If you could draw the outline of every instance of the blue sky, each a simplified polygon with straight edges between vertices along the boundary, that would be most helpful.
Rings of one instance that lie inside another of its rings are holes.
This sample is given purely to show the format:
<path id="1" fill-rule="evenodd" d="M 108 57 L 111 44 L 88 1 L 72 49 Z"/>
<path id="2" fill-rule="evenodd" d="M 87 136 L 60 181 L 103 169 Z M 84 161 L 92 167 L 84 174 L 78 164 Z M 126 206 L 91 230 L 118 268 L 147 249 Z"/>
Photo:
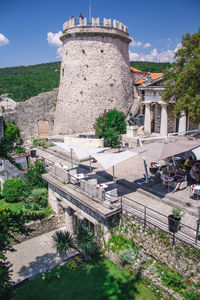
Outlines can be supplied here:
<path id="1" fill-rule="evenodd" d="M 59 55 L 60 52 L 59 33 L 62 29 L 63 23 L 69 19 L 72 15 L 75 17 L 82 13 L 85 18 L 89 16 L 89 0 L 78 0 L 74 1 L 64 0 L 59 0 L 55 1 L 49 0 L 0 0 L 0 67 L 16 66 L 21 65 L 30 65 L 55 61 L 60 60 Z M 161 61 L 172 61 L 175 49 L 180 47 L 181 38 L 186 32 L 195 33 L 200 25 L 200 0 L 144 0 L 140 1 L 130 0 L 91 0 L 92 4 L 92 16 L 95 17 L 117 19 L 128 26 L 130 37 L 134 39 L 130 46 L 130 56 L 131 60 Z"/>

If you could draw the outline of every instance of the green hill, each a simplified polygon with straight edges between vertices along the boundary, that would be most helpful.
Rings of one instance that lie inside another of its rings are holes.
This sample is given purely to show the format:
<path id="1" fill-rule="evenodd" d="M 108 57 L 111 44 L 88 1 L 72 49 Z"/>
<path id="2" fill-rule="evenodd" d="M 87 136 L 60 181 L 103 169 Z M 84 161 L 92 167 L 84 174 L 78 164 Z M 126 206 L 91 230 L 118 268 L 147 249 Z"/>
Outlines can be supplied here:
<path id="1" fill-rule="evenodd" d="M 42 64 L 30 66 L 24 66 L 5 68 L 0 68 L 0 94 L 4 93 L 8 93 L 10 97 L 14 100 L 18 102 L 25 101 L 31 97 L 43 92 L 49 91 L 59 86 L 60 70 L 60 62 L 52 62 L 50 63 Z M 133 61 L 129 63 L 134 67 L 142 71 L 159 72 L 164 72 L 165 68 L 170 66 L 170 63 L 161 63 L 147 62 Z"/>
<path id="2" fill-rule="evenodd" d="M 12 99 L 18 102 L 21 101 L 25 101 L 31 97 L 39 94 L 40 93 L 52 90 L 54 88 L 58 87 L 59 83 L 60 73 L 60 62 L 55 62 L 51 63 L 29 66 L 24 66 L 5 68 L 0 68 L 0 94 L 4 93 L 8 93 Z"/>
<path id="3" fill-rule="evenodd" d="M 164 72 L 166 68 L 171 66 L 171 63 L 167 62 L 165 63 L 149 62 L 135 61 L 131 61 L 130 64 L 133 67 L 140 70 L 145 72 L 160 73 L 164 73 Z"/>
<path id="4" fill-rule="evenodd" d="M 164 63 L 160 63 L 147 61 L 131 61 L 130 63 L 131 67 L 133 67 L 137 69 L 145 72 L 158 73 L 164 73 L 166 68 L 169 68 L 171 65 L 172 64 L 168 62 Z"/>

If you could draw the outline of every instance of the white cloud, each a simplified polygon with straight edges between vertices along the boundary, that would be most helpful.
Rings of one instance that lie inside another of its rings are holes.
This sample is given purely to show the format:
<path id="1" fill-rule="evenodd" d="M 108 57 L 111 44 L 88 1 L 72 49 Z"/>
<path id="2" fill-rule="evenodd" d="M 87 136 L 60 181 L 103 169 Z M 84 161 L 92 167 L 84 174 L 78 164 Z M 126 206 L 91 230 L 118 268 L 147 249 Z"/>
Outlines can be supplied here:
<path id="1" fill-rule="evenodd" d="M 9 42 L 9 41 L 1 32 L 0 35 L 0 46 L 4 46 L 8 44 Z"/>
<path id="2" fill-rule="evenodd" d="M 61 42 L 60 38 L 62 34 L 62 33 L 60 30 L 59 32 L 54 34 L 55 33 L 49 32 L 47 34 L 47 40 L 49 44 L 50 45 L 58 47 L 62 46 L 62 42 Z"/>
<path id="3" fill-rule="evenodd" d="M 131 47 L 140 47 L 142 44 L 142 42 L 138 41 L 140 42 L 136 42 L 133 38 L 131 38 L 132 42 L 130 44 Z"/>
<path id="4" fill-rule="evenodd" d="M 47 40 L 49 45 L 54 46 L 58 48 L 57 51 L 56 57 L 59 58 L 62 56 L 62 43 L 60 39 L 60 38 L 62 34 L 62 33 L 60 30 L 59 32 L 54 34 L 55 33 L 49 32 L 47 34 Z"/>
<path id="5" fill-rule="evenodd" d="M 181 43 L 179 43 L 174 50 L 170 50 L 170 49 L 163 51 L 158 52 L 157 48 L 155 48 L 152 50 L 147 54 L 141 53 L 137 53 L 129 51 L 129 54 L 130 60 L 146 61 L 159 62 L 173 62 L 174 60 L 174 55 L 176 51 L 182 47 Z"/>
<path id="6" fill-rule="evenodd" d="M 58 48 L 57 51 L 56 58 L 61 58 L 62 56 L 62 46 Z"/>
<path id="7" fill-rule="evenodd" d="M 176 53 L 178 49 L 182 48 L 182 44 L 180 43 L 179 42 L 174 50 L 174 53 Z"/>
<path id="8" fill-rule="evenodd" d="M 130 61 L 136 61 L 140 60 L 139 57 L 140 59 L 140 55 L 136 53 L 131 53 L 133 52 L 129 51 L 129 55 Z"/>
<path id="9" fill-rule="evenodd" d="M 145 43 L 143 47 L 146 48 L 152 47 L 151 46 L 151 44 L 147 42 L 148 43 Z"/>

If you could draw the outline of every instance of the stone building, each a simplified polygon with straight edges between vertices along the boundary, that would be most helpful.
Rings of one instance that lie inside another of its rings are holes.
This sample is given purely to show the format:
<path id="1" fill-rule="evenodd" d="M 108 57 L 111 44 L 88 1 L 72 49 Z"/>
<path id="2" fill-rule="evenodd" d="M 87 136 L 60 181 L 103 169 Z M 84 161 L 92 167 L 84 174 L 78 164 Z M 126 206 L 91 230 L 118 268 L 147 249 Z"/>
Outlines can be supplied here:
<path id="1" fill-rule="evenodd" d="M 92 22 L 91 27 L 87 22 L 87 18 L 83 19 L 75 19 L 73 18 L 63 24 L 63 35 L 60 37 L 63 43 L 60 82 L 57 104 L 56 109 L 54 127 L 54 134 L 68 134 L 80 132 L 88 132 L 92 130 L 96 119 L 106 109 L 111 109 L 115 108 L 126 113 L 129 111 L 133 103 L 134 97 L 133 87 L 130 69 L 128 46 L 131 41 L 129 37 L 127 26 L 117 21 L 104 18 L 102 25 L 99 19 L 92 18 Z"/>
<path id="2" fill-rule="evenodd" d="M 107 187 L 108 191 L 105 193 L 104 189 L 98 188 L 97 179 L 89 179 L 93 175 L 89 175 L 87 179 L 74 180 L 76 175 L 71 173 L 73 171 L 77 171 L 77 169 L 65 170 L 58 166 L 54 165 L 49 173 L 42 176 L 48 182 L 49 200 L 49 204 L 56 214 L 60 214 L 65 213 L 66 230 L 68 230 L 73 235 L 76 230 L 77 222 L 82 221 L 87 225 L 90 230 L 94 233 L 96 240 L 100 240 L 103 233 L 104 240 L 108 240 L 110 236 L 109 229 L 119 224 L 121 212 L 121 205 L 120 198 L 114 196 L 114 202 L 106 200 L 105 194 L 107 193 L 110 197 L 116 189 L 112 184 Z"/>
<path id="3" fill-rule="evenodd" d="M 9 99 L 8 94 L 4 94 L 0 95 L 0 114 L 6 112 L 14 111 L 16 107 L 16 102 L 10 98 Z"/>
<path id="4" fill-rule="evenodd" d="M 173 101 L 170 103 L 163 102 L 161 96 L 164 90 L 163 83 L 163 73 L 148 73 L 144 78 L 134 82 L 140 95 L 141 102 L 139 103 L 143 106 L 144 116 L 145 114 L 144 123 L 144 133 L 149 135 L 154 132 L 158 133 L 162 136 L 166 136 L 168 133 L 179 132 L 183 132 L 190 129 L 194 129 L 194 125 L 189 122 L 189 120 L 187 112 L 182 112 L 182 116 L 178 119 L 174 118 L 172 113 L 173 105 Z"/>

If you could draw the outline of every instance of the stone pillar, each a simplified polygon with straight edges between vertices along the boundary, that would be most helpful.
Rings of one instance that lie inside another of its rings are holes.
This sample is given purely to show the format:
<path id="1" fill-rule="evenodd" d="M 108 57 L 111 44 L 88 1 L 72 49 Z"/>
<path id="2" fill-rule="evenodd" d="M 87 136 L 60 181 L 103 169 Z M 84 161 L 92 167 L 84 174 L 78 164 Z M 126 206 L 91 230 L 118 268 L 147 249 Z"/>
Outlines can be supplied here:
<path id="1" fill-rule="evenodd" d="M 69 231 L 70 234 L 73 234 L 74 233 L 73 226 L 73 211 L 70 207 L 66 207 L 68 208 L 65 208 L 65 218 L 66 226 L 66 230 Z"/>
<path id="2" fill-rule="evenodd" d="M 167 103 L 162 103 L 161 106 L 162 106 L 161 115 L 160 133 L 161 136 L 167 136 L 168 132 L 168 120 L 167 107 Z"/>
<path id="3" fill-rule="evenodd" d="M 149 134 L 151 134 L 151 116 L 150 107 L 150 103 L 144 103 L 145 105 L 145 112 L 144 127 L 144 133 Z"/>
<path id="4" fill-rule="evenodd" d="M 178 132 L 182 132 L 186 131 L 186 116 L 185 111 L 182 111 L 181 114 L 181 118 L 180 116 L 179 121 Z"/>

